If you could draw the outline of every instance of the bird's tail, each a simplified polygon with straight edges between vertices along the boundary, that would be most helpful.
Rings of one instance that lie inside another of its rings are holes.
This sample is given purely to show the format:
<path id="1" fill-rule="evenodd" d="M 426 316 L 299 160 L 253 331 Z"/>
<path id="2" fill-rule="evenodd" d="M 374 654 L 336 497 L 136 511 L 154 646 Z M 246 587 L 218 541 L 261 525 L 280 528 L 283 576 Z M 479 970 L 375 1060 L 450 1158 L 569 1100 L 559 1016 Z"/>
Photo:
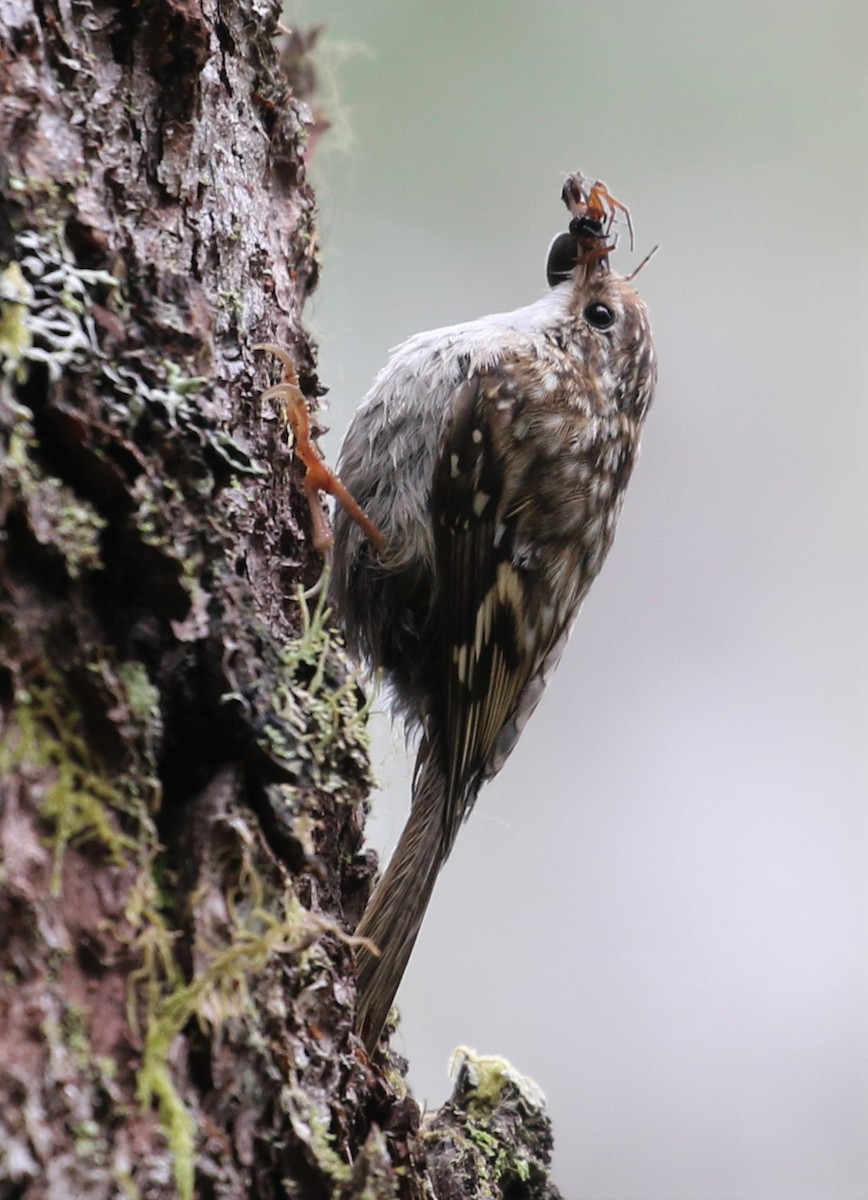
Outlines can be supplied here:
<path id="1" fill-rule="evenodd" d="M 362 944 L 355 951 L 358 994 L 356 1026 L 368 1052 L 373 1053 L 413 949 L 440 869 L 455 839 L 444 830 L 444 780 L 437 756 L 429 748 L 416 770 L 411 813 L 387 868 L 375 889 L 356 932 L 379 949 L 379 956 Z"/>

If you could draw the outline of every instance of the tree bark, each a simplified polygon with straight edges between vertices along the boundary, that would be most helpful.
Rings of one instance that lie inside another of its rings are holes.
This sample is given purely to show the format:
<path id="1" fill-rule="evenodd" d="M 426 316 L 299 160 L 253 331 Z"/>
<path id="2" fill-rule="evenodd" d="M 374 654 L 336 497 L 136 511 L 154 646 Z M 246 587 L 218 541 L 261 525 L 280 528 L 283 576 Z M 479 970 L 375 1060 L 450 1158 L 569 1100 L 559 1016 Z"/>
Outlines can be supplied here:
<path id="1" fill-rule="evenodd" d="M 294 35 L 280 63 L 273 44 L 279 7 L 270 0 L 0 0 L 0 1020 L 0 1197 L 360 1197 L 555 1196 L 546 1176 L 551 1137 L 541 1098 L 499 1061 L 465 1058 L 451 1102 L 424 1121 L 403 1087 L 399 1059 L 368 1061 L 352 1030 L 354 983 L 348 938 L 366 900 L 374 864 L 361 848 L 369 779 L 363 694 L 321 604 L 300 598 L 322 568 L 308 541 L 309 517 L 282 419 L 259 398 L 271 366 L 250 348 L 265 339 L 289 348 L 308 399 L 321 395 L 314 349 L 301 326 L 302 304 L 317 280 L 314 200 L 304 170 L 314 125 L 304 97 L 313 77 L 308 39 Z"/>

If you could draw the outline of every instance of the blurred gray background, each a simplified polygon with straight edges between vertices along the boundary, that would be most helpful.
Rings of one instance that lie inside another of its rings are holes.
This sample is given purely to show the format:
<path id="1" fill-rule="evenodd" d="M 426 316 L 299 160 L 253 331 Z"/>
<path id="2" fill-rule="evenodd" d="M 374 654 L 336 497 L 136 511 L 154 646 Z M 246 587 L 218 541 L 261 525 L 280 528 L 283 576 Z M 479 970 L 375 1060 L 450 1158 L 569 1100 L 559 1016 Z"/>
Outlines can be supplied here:
<path id="1" fill-rule="evenodd" d="M 570 1200 L 864 1200 L 868 1195 L 868 821 L 866 817 L 866 426 L 868 7 L 864 2 L 508 3 L 495 0 L 296 0 L 289 21 L 329 23 L 322 49 L 323 103 L 334 124 L 314 156 L 325 273 L 307 320 L 321 343 L 321 377 L 331 390 L 329 453 L 333 458 L 350 415 L 394 344 L 418 330 L 524 304 L 544 291 L 544 251 L 565 220 L 559 196 L 562 173 L 578 168 L 605 181 L 632 209 L 639 239 L 632 259 L 623 241 L 614 264 L 624 272 L 657 241 L 662 249 L 637 281 L 652 310 L 660 363 L 660 386 L 614 549 L 585 606 L 562 666 L 503 774 L 486 789 L 444 872 L 398 1000 L 404 1017 L 397 1043 L 409 1058 L 416 1096 L 435 1106 L 448 1094 L 447 1061 L 457 1044 L 505 1056 L 545 1090 L 556 1131 L 555 1178 Z M 402 743 L 382 720 L 375 757 L 383 793 L 371 837 L 385 851 L 395 843 L 406 813 L 410 773 Z"/>

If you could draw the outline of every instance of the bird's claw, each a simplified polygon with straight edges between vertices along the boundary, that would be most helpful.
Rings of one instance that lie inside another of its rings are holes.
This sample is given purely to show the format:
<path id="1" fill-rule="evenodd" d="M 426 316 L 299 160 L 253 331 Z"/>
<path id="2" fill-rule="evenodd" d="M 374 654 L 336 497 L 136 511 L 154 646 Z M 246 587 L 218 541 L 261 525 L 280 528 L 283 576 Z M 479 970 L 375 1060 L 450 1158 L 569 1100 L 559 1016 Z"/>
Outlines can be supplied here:
<path id="1" fill-rule="evenodd" d="M 380 531 L 369 519 L 337 476 L 326 464 L 313 442 L 310 413 L 307 402 L 300 388 L 296 368 L 291 356 L 286 350 L 272 343 L 261 343 L 253 346 L 254 350 L 266 351 L 275 355 L 282 365 L 282 376 L 280 382 L 262 392 L 262 399 L 283 401 L 287 421 L 294 435 L 295 453 L 306 468 L 303 484 L 311 515 L 313 546 L 326 558 L 326 568 L 317 584 L 306 595 L 313 596 L 318 594 L 331 561 L 333 535 L 320 501 L 320 494 L 326 492 L 334 496 L 377 549 L 383 549 L 386 541 Z"/>

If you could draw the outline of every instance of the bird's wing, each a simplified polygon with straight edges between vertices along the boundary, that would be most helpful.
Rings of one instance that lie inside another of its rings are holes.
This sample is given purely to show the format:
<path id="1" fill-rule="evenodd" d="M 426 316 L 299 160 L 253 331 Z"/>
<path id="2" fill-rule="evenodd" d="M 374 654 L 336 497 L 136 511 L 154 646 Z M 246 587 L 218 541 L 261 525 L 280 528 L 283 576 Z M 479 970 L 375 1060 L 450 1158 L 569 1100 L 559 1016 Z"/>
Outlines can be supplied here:
<path id="1" fill-rule="evenodd" d="M 498 741 L 506 726 L 514 722 L 527 686 L 539 676 L 544 662 L 563 629 L 552 623 L 555 605 L 546 596 L 543 576 L 536 563 L 517 560 L 515 540 L 516 525 L 529 501 L 519 466 L 504 454 L 504 431 L 515 409 L 514 385 L 496 369 L 463 382 L 455 392 L 434 475 L 431 498 L 438 572 L 438 601 L 445 681 L 443 756 L 448 785 L 443 837 L 450 845 L 497 751 Z"/>

